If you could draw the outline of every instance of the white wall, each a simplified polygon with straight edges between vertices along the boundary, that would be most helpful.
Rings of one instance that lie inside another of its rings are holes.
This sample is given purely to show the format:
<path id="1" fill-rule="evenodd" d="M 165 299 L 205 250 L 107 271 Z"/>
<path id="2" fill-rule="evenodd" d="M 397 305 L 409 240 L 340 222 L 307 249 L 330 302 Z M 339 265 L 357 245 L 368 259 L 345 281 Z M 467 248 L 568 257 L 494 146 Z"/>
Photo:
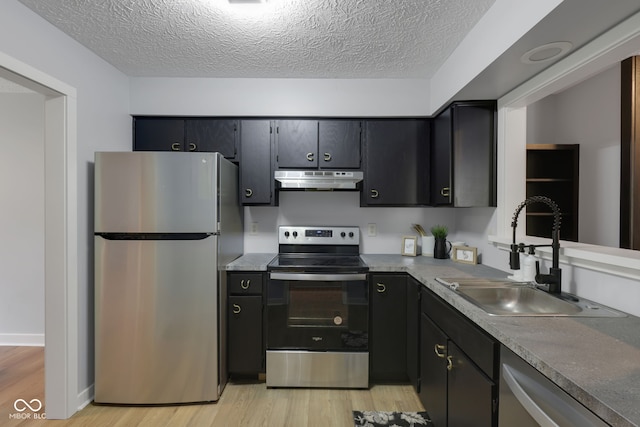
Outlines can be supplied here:
<path id="1" fill-rule="evenodd" d="M 620 63 L 607 70 L 557 95 L 557 144 L 580 144 L 580 188 L 579 217 L 579 242 L 615 247 L 619 247 L 620 207 L 620 91 Z"/>
<path id="2" fill-rule="evenodd" d="M 15 93 L 2 93 L 0 99 L 0 193 L 0 345 L 44 345 L 44 156 L 44 98 L 41 94 Z"/>
<path id="3" fill-rule="evenodd" d="M 332 225 L 359 226 L 361 234 L 361 252 L 368 254 L 400 254 L 402 235 L 418 235 L 411 228 L 412 224 L 419 223 L 427 230 L 432 226 L 438 224 L 447 225 L 452 231 L 455 226 L 454 210 L 450 208 L 376 208 L 372 207 L 360 208 L 360 192 L 314 192 L 280 191 L 279 207 L 245 207 L 245 252 L 260 253 L 278 253 L 277 232 L 277 225 Z M 368 236 L 368 226 L 370 222 L 376 224 L 377 236 Z M 251 222 L 257 222 L 258 234 L 250 234 Z"/>
<path id="4" fill-rule="evenodd" d="M 580 144 L 579 221 L 579 242 L 614 247 L 619 247 L 620 178 L 620 64 L 615 64 L 599 74 L 556 94 L 547 97 L 527 107 L 527 143 Z"/>
<path id="5" fill-rule="evenodd" d="M 79 303 L 78 308 L 79 344 L 78 389 L 81 393 L 93 383 L 93 293 L 92 184 L 92 166 L 94 150 L 131 150 L 131 120 L 129 116 L 129 81 L 127 77 L 15 0 L 5 0 L 0 3 L 0 51 L 77 89 L 78 126 L 77 130 L 78 192 L 78 271 L 69 274 L 77 274 Z M 32 310 L 30 306 L 22 306 L 21 310 Z"/>
<path id="6" fill-rule="evenodd" d="M 429 116 L 429 81 L 420 79 L 217 79 L 195 78 L 131 78 L 131 114 L 165 115 L 280 116 Z"/>

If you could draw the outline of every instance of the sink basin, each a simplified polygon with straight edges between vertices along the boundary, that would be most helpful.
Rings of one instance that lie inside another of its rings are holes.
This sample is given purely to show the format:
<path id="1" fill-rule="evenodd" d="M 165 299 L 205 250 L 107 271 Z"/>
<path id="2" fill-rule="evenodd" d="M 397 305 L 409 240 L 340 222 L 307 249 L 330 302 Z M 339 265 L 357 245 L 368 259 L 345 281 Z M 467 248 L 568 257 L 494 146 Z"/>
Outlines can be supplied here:
<path id="1" fill-rule="evenodd" d="M 461 287 L 457 290 L 462 294 L 462 296 L 484 309 L 488 313 L 494 315 L 574 315 L 579 313 L 583 310 L 576 305 L 553 296 L 543 291 L 534 288 L 522 286 L 482 287 L 475 286 Z"/>
<path id="2" fill-rule="evenodd" d="M 459 295 L 480 308 L 490 315 L 499 316 L 564 316 L 587 317 L 625 317 L 625 314 L 585 299 L 579 298 L 569 294 L 553 295 L 537 288 L 529 283 L 519 283 L 502 280 L 484 279 L 436 279 L 441 283 L 456 291 Z"/>

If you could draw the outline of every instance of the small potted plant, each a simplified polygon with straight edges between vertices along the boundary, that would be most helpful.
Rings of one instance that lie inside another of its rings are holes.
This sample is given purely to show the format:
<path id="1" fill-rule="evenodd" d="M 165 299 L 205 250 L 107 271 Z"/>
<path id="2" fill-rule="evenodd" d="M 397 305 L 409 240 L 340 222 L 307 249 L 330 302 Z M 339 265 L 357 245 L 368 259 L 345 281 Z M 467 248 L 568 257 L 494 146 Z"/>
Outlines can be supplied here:
<path id="1" fill-rule="evenodd" d="M 444 225 L 435 225 L 430 228 L 431 233 L 434 237 L 436 239 L 446 239 L 446 238 L 448 234 L 448 227 Z"/>
<path id="2" fill-rule="evenodd" d="M 446 259 L 449 257 L 449 253 L 451 249 L 451 243 L 446 240 L 448 233 L 448 227 L 444 225 L 436 225 L 429 228 L 433 236 L 435 241 L 434 246 L 434 258 L 439 259 Z"/>

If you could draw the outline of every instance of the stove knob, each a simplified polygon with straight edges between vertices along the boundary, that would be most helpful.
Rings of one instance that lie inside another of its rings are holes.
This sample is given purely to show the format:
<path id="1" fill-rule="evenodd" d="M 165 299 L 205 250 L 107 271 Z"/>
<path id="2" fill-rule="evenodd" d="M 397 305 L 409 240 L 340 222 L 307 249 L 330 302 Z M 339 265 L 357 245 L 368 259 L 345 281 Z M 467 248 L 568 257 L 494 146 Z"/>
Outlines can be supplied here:
<path id="1" fill-rule="evenodd" d="M 340 235 L 342 238 L 345 238 L 346 234 L 345 232 L 341 232 Z"/>
<path id="2" fill-rule="evenodd" d="M 297 231 L 293 231 L 293 237 L 296 238 L 297 238 L 298 234 Z"/>
<path id="3" fill-rule="evenodd" d="M 285 237 L 288 238 L 290 234 L 289 231 L 285 231 L 284 234 Z"/>
<path id="4" fill-rule="evenodd" d="M 352 238 L 354 237 L 354 233 L 353 232 L 349 232 L 349 237 Z"/>

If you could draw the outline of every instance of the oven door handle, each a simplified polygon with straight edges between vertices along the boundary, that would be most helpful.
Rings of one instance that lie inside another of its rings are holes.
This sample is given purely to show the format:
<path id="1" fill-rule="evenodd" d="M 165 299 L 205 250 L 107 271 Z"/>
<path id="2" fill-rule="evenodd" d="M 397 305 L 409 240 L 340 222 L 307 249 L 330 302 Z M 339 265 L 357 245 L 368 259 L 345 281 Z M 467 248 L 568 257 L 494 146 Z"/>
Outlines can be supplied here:
<path id="1" fill-rule="evenodd" d="M 286 273 L 270 272 L 270 279 L 275 280 L 305 281 L 362 281 L 366 280 L 366 274 L 347 273 L 343 274 L 334 274 L 312 273 Z"/>

